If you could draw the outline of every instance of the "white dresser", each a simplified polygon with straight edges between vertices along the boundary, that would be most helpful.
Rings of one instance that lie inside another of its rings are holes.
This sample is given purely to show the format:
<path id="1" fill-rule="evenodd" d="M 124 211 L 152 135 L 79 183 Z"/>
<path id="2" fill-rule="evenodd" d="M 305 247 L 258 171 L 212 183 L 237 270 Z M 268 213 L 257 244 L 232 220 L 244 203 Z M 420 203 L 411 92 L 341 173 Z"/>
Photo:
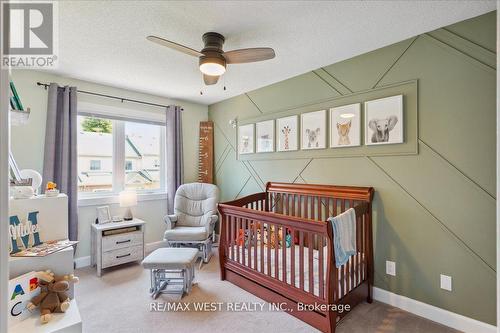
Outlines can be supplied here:
<path id="1" fill-rule="evenodd" d="M 97 266 L 97 275 L 100 277 L 102 273 L 102 269 L 135 261 L 143 260 L 145 254 L 144 249 L 144 242 L 145 222 L 139 219 L 135 218 L 129 221 L 100 224 L 92 224 L 92 237 L 91 235 L 92 245 L 91 262 L 92 266 Z"/>

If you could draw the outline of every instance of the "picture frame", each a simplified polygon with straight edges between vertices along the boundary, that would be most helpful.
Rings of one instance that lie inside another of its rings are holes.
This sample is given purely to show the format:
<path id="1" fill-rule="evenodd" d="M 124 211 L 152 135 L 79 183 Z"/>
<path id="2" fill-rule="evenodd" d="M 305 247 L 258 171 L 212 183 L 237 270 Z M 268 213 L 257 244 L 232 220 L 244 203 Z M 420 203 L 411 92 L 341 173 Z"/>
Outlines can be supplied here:
<path id="1" fill-rule="evenodd" d="M 288 116 L 289 117 L 278 118 L 276 126 L 278 140 L 277 145 L 277 150 L 281 152 L 286 151 L 294 151 L 298 150 L 298 115 Z"/>
<path id="2" fill-rule="evenodd" d="M 254 124 L 246 124 L 248 125 L 243 125 L 238 127 L 238 150 L 239 154 L 249 154 L 254 153 Z"/>
<path id="3" fill-rule="evenodd" d="M 395 144 L 404 143 L 404 129 L 403 106 L 403 95 L 392 96 L 364 102 L 365 118 L 365 144 L 371 146 L 376 145 Z"/>
<path id="4" fill-rule="evenodd" d="M 274 120 L 266 120 L 268 121 L 256 122 L 256 152 L 259 153 L 270 152 L 274 152 L 275 148 L 275 141 L 274 137 L 275 131 Z"/>
<path id="5" fill-rule="evenodd" d="M 97 212 L 97 220 L 99 224 L 104 224 L 112 222 L 109 206 L 101 206 L 96 208 Z"/>
<path id="6" fill-rule="evenodd" d="M 347 105 L 330 108 L 330 115 L 329 120 L 330 124 L 329 129 L 330 136 L 329 143 L 329 147 L 332 148 L 353 147 L 361 145 L 361 103 L 355 103 Z"/>
<path id="7" fill-rule="evenodd" d="M 321 110 L 317 111 L 309 112 L 301 114 L 301 149 L 303 150 L 322 149 L 326 148 L 326 110 Z"/>

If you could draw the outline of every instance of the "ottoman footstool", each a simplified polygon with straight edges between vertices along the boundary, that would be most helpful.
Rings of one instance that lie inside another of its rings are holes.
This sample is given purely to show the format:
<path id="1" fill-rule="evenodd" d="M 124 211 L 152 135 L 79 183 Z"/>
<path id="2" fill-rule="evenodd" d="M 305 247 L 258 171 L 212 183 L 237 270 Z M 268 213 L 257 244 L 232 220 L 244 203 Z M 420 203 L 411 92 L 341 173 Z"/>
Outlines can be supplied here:
<path id="1" fill-rule="evenodd" d="M 194 278 L 194 265 L 198 256 L 198 250 L 193 248 L 161 248 L 154 251 L 145 258 L 142 262 L 143 267 L 150 270 L 150 277 L 151 281 L 150 292 L 152 297 L 156 299 L 160 293 L 177 293 L 182 294 L 191 292 L 192 282 Z M 167 290 L 167 287 L 173 285 L 182 286 L 176 290 Z"/>

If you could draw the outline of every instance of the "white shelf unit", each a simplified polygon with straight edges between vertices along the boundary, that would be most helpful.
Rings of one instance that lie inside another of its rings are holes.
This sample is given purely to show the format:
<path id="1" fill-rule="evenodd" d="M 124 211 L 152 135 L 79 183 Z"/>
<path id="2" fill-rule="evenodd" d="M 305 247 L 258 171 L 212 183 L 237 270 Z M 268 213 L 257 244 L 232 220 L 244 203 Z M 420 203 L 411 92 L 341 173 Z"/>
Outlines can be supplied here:
<path id="1" fill-rule="evenodd" d="M 68 239 L 68 219 L 67 215 L 68 199 L 65 194 L 60 194 L 55 197 L 47 197 L 43 195 L 36 196 L 28 199 L 11 199 L 9 206 L 9 215 L 17 215 L 23 222 L 30 212 L 38 211 L 38 216 L 37 220 L 40 228 L 40 237 L 42 241 L 64 239 Z M 9 278 L 13 278 L 24 274 L 31 271 L 37 271 L 50 269 L 57 275 L 74 274 L 74 252 L 73 247 L 69 247 L 43 257 L 9 257 Z M 9 328 L 9 332 L 37 333 L 42 332 L 49 332 L 82 333 L 82 323 L 74 293 L 74 288 L 71 284 L 69 294 L 72 299 L 70 307 L 66 313 L 62 314 L 55 314 L 53 319 L 48 324 L 41 325 L 38 310 L 29 317 L 21 322 Z"/>

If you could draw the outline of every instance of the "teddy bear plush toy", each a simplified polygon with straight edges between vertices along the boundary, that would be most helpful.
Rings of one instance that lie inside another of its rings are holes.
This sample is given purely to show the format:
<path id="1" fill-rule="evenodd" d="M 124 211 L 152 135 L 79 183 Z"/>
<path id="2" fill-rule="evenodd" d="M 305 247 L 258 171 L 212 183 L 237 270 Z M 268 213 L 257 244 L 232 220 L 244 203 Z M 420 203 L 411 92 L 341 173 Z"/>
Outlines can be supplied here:
<path id="1" fill-rule="evenodd" d="M 45 272 L 38 272 L 37 275 L 41 291 L 39 295 L 34 297 L 27 305 L 28 310 L 33 311 L 38 305 L 40 309 L 40 319 L 42 324 L 48 323 L 52 318 L 52 313 L 64 313 L 70 307 L 70 299 L 67 293 L 71 283 L 75 283 L 80 280 L 72 274 L 69 275 L 59 276 L 54 275 L 50 270 Z"/>

